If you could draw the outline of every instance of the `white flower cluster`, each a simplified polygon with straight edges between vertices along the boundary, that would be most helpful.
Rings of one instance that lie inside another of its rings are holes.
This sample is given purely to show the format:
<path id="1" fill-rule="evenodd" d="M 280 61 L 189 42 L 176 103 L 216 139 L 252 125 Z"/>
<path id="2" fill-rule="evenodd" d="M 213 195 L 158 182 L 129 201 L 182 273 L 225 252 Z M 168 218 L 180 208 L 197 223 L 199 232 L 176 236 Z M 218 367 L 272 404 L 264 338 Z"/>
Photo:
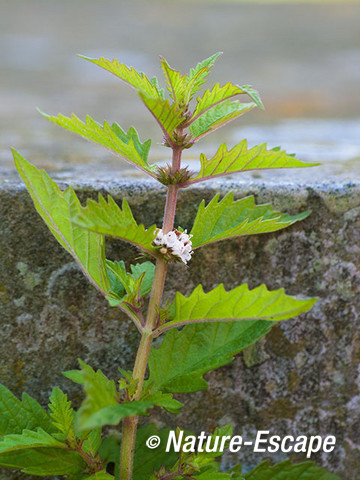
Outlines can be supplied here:
<path id="1" fill-rule="evenodd" d="M 192 248 L 192 243 L 190 239 L 192 235 L 187 234 L 187 231 L 181 232 L 177 230 L 171 231 L 165 234 L 163 232 L 160 228 L 159 230 L 158 228 L 156 237 L 153 242 L 154 245 L 163 247 L 159 250 L 164 254 L 170 254 L 170 256 L 174 256 L 180 258 L 181 261 L 186 264 L 190 260 L 193 253 Z"/>

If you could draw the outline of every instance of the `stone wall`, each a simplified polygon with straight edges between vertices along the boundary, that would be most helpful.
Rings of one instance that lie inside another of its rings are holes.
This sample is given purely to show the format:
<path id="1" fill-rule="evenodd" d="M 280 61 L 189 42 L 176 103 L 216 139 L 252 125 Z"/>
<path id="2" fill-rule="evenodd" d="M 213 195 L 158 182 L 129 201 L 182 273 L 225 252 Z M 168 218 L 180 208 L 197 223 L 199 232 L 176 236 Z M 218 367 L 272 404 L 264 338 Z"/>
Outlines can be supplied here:
<path id="1" fill-rule="evenodd" d="M 228 289 L 247 281 L 252 288 L 263 282 L 271 289 L 282 287 L 291 295 L 319 296 L 319 300 L 311 312 L 276 326 L 267 337 L 237 357 L 233 363 L 207 375 L 210 385 L 208 390 L 177 398 L 185 402 L 184 414 L 174 417 L 157 410 L 151 417 L 156 423 L 189 428 L 197 432 L 230 422 L 234 424 L 236 433 L 252 439 L 259 428 L 278 434 L 332 434 L 337 436 L 337 448 L 332 454 L 315 455 L 313 459 L 337 473 L 345 480 L 355 480 L 360 474 L 360 183 L 299 185 L 253 182 L 242 183 L 230 181 L 218 182 L 181 192 L 176 223 L 189 228 L 202 197 L 208 200 L 218 191 L 234 190 L 236 197 L 254 194 L 259 203 L 270 202 L 279 209 L 294 213 L 310 208 L 314 212 L 306 220 L 278 233 L 249 237 L 218 243 L 196 252 L 189 267 L 171 265 L 165 296 L 171 296 L 177 288 L 188 293 L 201 281 L 207 290 L 222 282 Z M 61 375 L 61 371 L 77 367 L 78 357 L 116 377 L 118 366 L 131 368 L 138 339 L 137 331 L 89 285 L 70 257 L 56 242 L 38 216 L 24 187 L 17 181 L 0 184 L 0 336 L 1 340 L 0 381 L 19 395 L 25 390 L 45 405 L 52 386 L 61 385 L 77 405 L 81 400 L 81 391 Z M 127 198 L 137 219 L 147 225 L 161 222 L 165 193 L 163 188 L 141 179 L 129 179 L 116 183 L 73 183 L 82 199 L 109 191 L 116 199 Z M 108 240 L 107 255 L 113 259 L 125 258 L 134 263 L 137 253 L 135 249 L 115 240 Z M 239 458 L 228 456 L 224 461 L 229 465 L 240 459 L 249 468 L 263 458 L 243 449 Z M 3 471 L 0 479 L 29 478 Z M 273 455 L 272 460 L 280 460 L 285 457 Z"/>

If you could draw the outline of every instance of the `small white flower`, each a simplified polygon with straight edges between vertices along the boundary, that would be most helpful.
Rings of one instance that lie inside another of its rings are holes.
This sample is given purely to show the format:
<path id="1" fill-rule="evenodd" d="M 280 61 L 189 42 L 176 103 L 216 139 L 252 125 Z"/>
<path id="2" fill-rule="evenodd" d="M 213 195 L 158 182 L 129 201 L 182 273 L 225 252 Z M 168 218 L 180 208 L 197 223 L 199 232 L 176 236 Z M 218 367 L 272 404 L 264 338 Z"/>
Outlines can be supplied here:
<path id="1" fill-rule="evenodd" d="M 157 234 L 153 242 L 153 243 L 157 246 L 163 245 L 164 241 L 164 235 L 161 229 L 158 229 L 157 232 Z"/>
<path id="2" fill-rule="evenodd" d="M 192 235 L 187 234 L 187 231 L 181 232 L 177 230 L 171 231 L 166 234 L 164 234 L 162 230 L 158 229 L 156 233 L 156 236 L 153 242 L 153 246 L 161 246 L 160 252 L 169 260 L 175 257 L 179 258 L 182 262 L 186 264 L 191 258 L 193 252 L 192 249 L 192 244 L 190 239 Z"/>
<path id="3" fill-rule="evenodd" d="M 167 245 L 168 247 L 172 247 L 175 246 L 178 242 L 178 238 L 175 232 L 173 231 L 169 232 L 165 235 L 166 246 Z"/>

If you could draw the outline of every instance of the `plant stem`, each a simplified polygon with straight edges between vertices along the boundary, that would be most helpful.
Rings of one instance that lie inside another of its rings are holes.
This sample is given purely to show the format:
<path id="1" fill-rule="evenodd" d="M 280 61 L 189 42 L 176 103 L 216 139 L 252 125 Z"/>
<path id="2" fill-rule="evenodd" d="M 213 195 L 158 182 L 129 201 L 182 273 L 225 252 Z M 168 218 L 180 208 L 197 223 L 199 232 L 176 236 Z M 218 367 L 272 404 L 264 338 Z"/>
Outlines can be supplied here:
<path id="1" fill-rule="evenodd" d="M 156 263 L 153 283 L 145 326 L 142 331 L 142 337 L 138 349 L 133 372 L 133 378 L 138 381 L 137 388 L 133 400 L 140 400 L 150 351 L 158 318 L 158 309 L 161 304 L 167 269 L 167 262 L 162 259 L 158 259 Z M 120 480 L 132 480 L 134 451 L 138 421 L 138 416 L 124 418 L 123 424 L 121 450 L 120 457 Z M 176 207 L 178 189 L 178 185 L 168 185 L 162 230 L 165 234 L 173 229 Z M 172 173 L 180 169 L 182 148 L 173 148 Z"/>

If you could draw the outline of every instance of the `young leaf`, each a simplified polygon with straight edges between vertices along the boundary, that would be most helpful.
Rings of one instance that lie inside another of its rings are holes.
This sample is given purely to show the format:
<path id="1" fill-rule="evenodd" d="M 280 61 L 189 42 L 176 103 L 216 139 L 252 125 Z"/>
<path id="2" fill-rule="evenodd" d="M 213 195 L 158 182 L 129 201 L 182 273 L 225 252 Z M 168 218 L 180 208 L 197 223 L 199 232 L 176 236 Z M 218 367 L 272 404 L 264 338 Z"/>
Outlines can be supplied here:
<path id="1" fill-rule="evenodd" d="M 149 80 L 144 73 L 136 71 L 133 67 L 129 67 L 121 63 L 115 59 L 111 61 L 105 58 L 95 59 L 80 55 L 80 57 L 97 65 L 107 70 L 137 90 L 142 92 L 148 96 L 154 98 L 162 98 L 163 96 L 162 91 L 157 87 L 158 83 L 157 79 L 153 80 Z"/>
<path id="2" fill-rule="evenodd" d="M 39 170 L 27 161 L 17 152 L 13 151 L 16 166 L 21 177 L 25 183 L 34 203 L 35 207 L 56 239 L 73 257 L 80 268 L 89 280 L 103 295 L 107 295 L 109 284 L 105 266 L 104 239 L 102 235 L 84 230 L 74 224 L 73 219 L 81 210 L 81 205 L 73 189 L 69 186 L 63 193 L 58 186 L 43 170 Z"/>
<path id="3" fill-rule="evenodd" d="M 154 404 L 154 406 L 158 406 L 163 408 L 169 412 L 175 414 L 179 414 L 183 405 L 182 403 L 173 398 L 172 394 L 168 393 L 163 393 L 159 391 L 155 393 L 147 393 L 143 395 L 142 400 L 145 401 L 150 402 Z"/>
<path id="4" fill-rule="evenodd" d="M 86 396 L 77 414 L 76 422 L 79 430 L 87 430 L 104 426 L 105 425 L 117 425 L 123 417 L 141 415 L 145 414 L 149 408 L 153 407 L 153 403 L 147 402 L 134 402 L 120 403 L 119 393 L 116 389 L 114 381 L 110 381 L 100 370 L 95 371 L 90 366 L 79 360 L 80 364 L 82 368 L 81 372 L 83 379 L 83 384 Z"/>
<path id="5" fill-rule="evenodd" d="M 246 139 L 228 151 L 226 144 L 221 144 L 214 157 L 209 160 L 203 153 L 200 158 L 201 164 L 201 169 L 197 176 L 186 182 L 185 186 L 200 182 L 215 177 L 239 173 L 244 171 L 268 169 L 283 168 L 295 168 L 310 167 L 320 165 L 317 163 L 309 163 L 303 162 L 297 159 L 292 155 L 288 155 L 285 151 L 275 148 L 268 150 L 265 143 L 255 147 L 248 149 Z"/>
<path id="6" fill-rule="evenodd" d="M 80 360 L 79 361 L 82 370 L 80 370 L 83 382 L 83 386 L 86 396 L 78 412 L 77 418 L 77 422 L 80 427 L 95 413 L 105 407 L 118 404 L 119 394 L 116 389 L 114 380 L 110 380 L 99 370 L 96 371 L 84 362 Z"/>
<path id="7" fill-rule="evenodd" d="M 147 96 L 140 92 L 140 97 L 150 112 L 154 117 L 158 123 L 163 132 L 165 137 L 170 144 L 176 141 L 175 130 L 184 120 L 181 109 L 180 109 L 179 105 L 175 103 L 171 105 L 169 100 L 164 100 L 160 98 L 155 99 Z"/>
<path id="8" fill-rule="evenodd" d="M 108 201 L 106 201 L 100 193 L 98 202 L 90 199 L 87 201 L 87 205 L 80 210 L 74 221 L 79 226 L 84 229 L 94 232 L 115 237 L 133 244 L 145 252 L 156 257 L 158 254 L 152 244 L 155 237 L 155 232 L 157 228 L 154 224 L 147 231 L 143 225 L 138 225 L 133 216 L 128 203 L 124 198 L 122 205 L 122 210 L 110 196 L 108 196 Z"/>
<path id="9" fill-rule="evenodd" d="M 151 291 L 155 269 L 155 265 L 149 261 L 134 265 L 130 265 L 131 273 L 127 272 L 123 261 L 113 262 L 109 260 L 106 260 L 106 264 L 111 286 L 110 296 L 116 301 L 128 302 L 132 303 L 133 297 L 135 299 L 143 297 Z"/>
<path id="10" fill-rule="evenodd" d="M 340 477 L 325 470 L 324 468 L 320 467 L 309 461 L 303 463 L 293 464 L 288 460 L 275 465 L 272 465 L 267 461 L 261 463 L 250 472 L 242 475 L 245 480 L 308 480 L 340 480 Z"/>
<path id="11" fill-rule="evenodd" d="M 149 139 L 145 143 L 141 143 L 137 131 L 131 126 L 127 134 L 115 122 L 111 127 L 105 120 L 102 126 L 88 115 L 85 122 L 81 121 L 74 113 L 69 118 L 61 114 L 57 116 L 51 116 L 39 111 L 43 116 L 50 121 L 68 130 L 81 136 L 86 139 L 103 146 L 119 156 L 124 160 L 132 164 L 156 179 L 155 173 L 156 167 L 148 164 L 148 155 L 151 143 Z"/>
<path id="12" fill-rule="evenodd" d="M 27 394 L 23 393 L 21 401 L 14 396 L 7 388 L 0 384 L 0 436 L 11 434 L 21 434 L 24 429 L 32 430 L 36 428 L 40 427 L 46 432 L 50 434 L 56 432 L 56 428 L 52 424 L 51 419 L 47 412 L 31 397 Z"/>
<path id="13" fill-rule="evenodd" d="M 227 292 L 222 284 L 205 294 L 200 284 L 187 298 L 177 291 L 174 301 L 168 307 L 169 321 L 159 328 L 157 332 L 159 334 L 172 328 L 191 323 L 228 321 L 239 320 L 258 320 L 277 321 L 292 318 L 311 309 L 318 298 L 300 299 L 286 295 L 283 289 L 269 291 L 264 284 L 250 291 L 246 283 Z"/>
<path id="14" fill-rule="evenodd" d="M 73 436 L 74 411 L 71 407 L 71 401 L 68 402 L 67 395 L 62 392 L 60 388 L 55 387 L 52 392 L 50 398 L 50 402 L 49 407 L 51 411 L 50 415 L 53 423 L 55 427 L 67 436 L 69 435 Z"/>
<path id="15" fill-rule="evenodd" d="M 180 105 L 180 103 L 184 97 L 186 85 L 186 76 L 181 75 L 180 71 L 173 70 L 163 57 L 160 57 L 161 62 L 161 66 L 166 80 L 167 86 L 168 92 L 169 90 L 170 97 L 174 102 Z"/>
<path id="16" fill-rule="evenodd" d="M 202 376 L 207 372 L 231 362 L 236 354 L 268 333 L 273 323 L 266 321 L 260 320 L 251 322 L 245 321 L 222 323 L 218 322 L 212 323 L 194 324 L 186 326 L 181 330 L 173 329 L 166 334 L 160 347 L 151 349 L 149 361 L 149 368 L 150 372 L 149 383 L 153 383 L 153 391 L 159 390 L 165 393 L 172 392 L 192 392 L 205 389 L 208 385 Z"/>
<path id="17" fill-rule="evenodd" d="M 102 441 L 101 428 L 94 428 L 86 438 L 83 443 L 82 446 L 82 450 L 86 452 L 88 454 L 94 457 L 95 457 L 101 445 Z"/>
<path id="18" fill-rule="evenodd" d="M 210 72 L 210 70 L 214 65 L 217 59 L 223 52 L 218 52 L 199 63 L 198 63 L 196 67 L 190 70 L 189 74 L 187 75 L 188 83 L 185 101 L 187 104 L 191 100 L 195 93 L 199 91 L 204 83 L 206 82 L 206 79 Z"/>
<path id="19" fill-rule="evenodd" d="M 230 192 L 219 202 L 220 195 L 218 193 L 205 208 L 205 201 L 201 201 L 191 232 L 193 236 L 192 241 L 192 245 L 193 249 L 212 243 L 237 236 L 252 235 L 262 233 L 273 232 L 287 227 L 298 221 L 302 220 L 310 214 L 310 211 L 306 211 L 297 215 L 293 216 L 273 210 L 270 204 L 255 205 L 254 196 L 249 196 L 236 201 L 233 200 L 233 192 Z"/>
<path id="20" fill-rule="evenodd" d="M 79 424 L 79 430 L 86 430 L 105 426 L 106 425 L 118 425 L 123 418 L 142 415 L 146 415 L 148 410 L 152 408 L 155 404 L 145 401 L 134 401 L 113 405 L 109 405 L 104 407 L 99 410 L 95 411 L 85 419 L 83 416 Z"/>
<path id="21" fill-rule="evenodd" d="M 198 64 L 194 69 L 191 69 L 188 75 L 181 75 L 181 73 L 171 68 L 165 59 L 161 57 L 161 64 L 167 83 L 170 96 L 180 107 L 182 109 L 186 110 L 194 94 L 201 89 L 201 87 L 205 82 L 210 70 L 221 53 L 216 53 Z"/>
<path id="22" fill-rule="evenodd" d="M 198 117 L 217 105 L 238 95 L 247 93 L 257 106 L 264 108 L 258 93 L 251 87 L 247 85 L 241 87 L 230 83 L 228 83 L 223 86 L 217 84 L 210 90 L 206 90 L 203 96 L 198 98 L 196 107 L 191 118 L 187 123 L 188 126 L 195 121 Z"/>
<path id="23" fill-rule="evenodd" d="M 256 103 L 252 102 L 248 103 L 241 103 L 238 101 L 233 101 L 227 100 L 218 104 L 201 114 L 189 127 L 190 132 L 194 138 L 193 141 L 196 142 L 206 135 L 223 126 L 247 112 L 256 106 Z"/>

